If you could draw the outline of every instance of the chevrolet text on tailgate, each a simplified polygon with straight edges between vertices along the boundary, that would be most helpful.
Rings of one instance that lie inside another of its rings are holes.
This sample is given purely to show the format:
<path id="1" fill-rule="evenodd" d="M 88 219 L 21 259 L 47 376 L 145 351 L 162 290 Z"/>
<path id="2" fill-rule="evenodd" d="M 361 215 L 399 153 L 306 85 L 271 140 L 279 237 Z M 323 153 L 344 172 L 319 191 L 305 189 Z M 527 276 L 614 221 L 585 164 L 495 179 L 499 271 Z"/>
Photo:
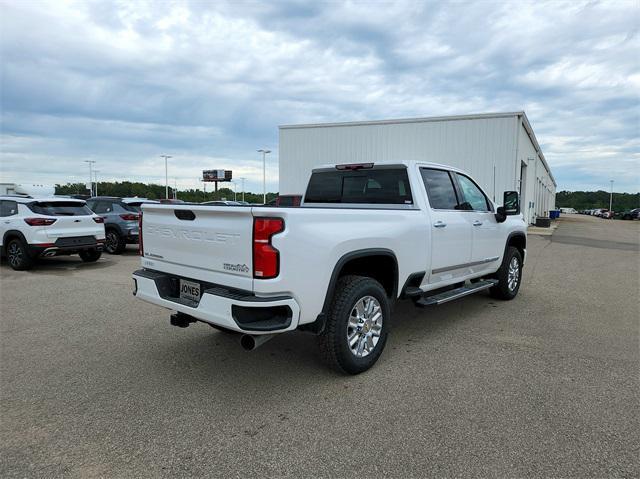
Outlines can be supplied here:
<path id="1" fill-rule="evenodd" d="M 170 323 L 183 328 L 201 321 L 219 329 L 241 333 L 241 345 L 251 350 L 277 334 L 299 329 L 317 335 L 320 351 L 327 364 L 338 371 L 356 374 L 368 369 L 379 359 L 388 338 L 393 303 L 408 298 L 418 307 L 437 305 L 485 290 L 498 299 L 511 300 L 518 294 L 526 252 L 526 225 L 520 211 L 518 192 L 504 192 L 503 205 L 498 207 L 469 175 L 457 169 L 432 163 L 402 162 L 335 165 L 317 168 L 312 173 L 300 208 L 196 205 L 192 204 L 144 204 L 140 230 L 141 269 L 133 273 L 136 297 L 174 311 Z"/>

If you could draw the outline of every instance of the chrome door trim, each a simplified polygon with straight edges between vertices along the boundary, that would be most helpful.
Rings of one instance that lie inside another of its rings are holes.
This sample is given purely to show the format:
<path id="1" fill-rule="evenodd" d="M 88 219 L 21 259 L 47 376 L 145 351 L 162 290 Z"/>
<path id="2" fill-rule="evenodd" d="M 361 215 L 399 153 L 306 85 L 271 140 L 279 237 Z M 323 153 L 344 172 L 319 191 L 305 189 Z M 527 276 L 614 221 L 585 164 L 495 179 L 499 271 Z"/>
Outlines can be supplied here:
<path id="1" fill-rule="evenodd" d="M 436 269 L 432 270 L 432 274 L 436 274 L 448 271 L 469 267 L 476 266 L 488 263 L 493 262 L 499 259 L 499 255 L 495 257 L 489 258 L 479 261 L 472 262 L 451 266 Z"/>

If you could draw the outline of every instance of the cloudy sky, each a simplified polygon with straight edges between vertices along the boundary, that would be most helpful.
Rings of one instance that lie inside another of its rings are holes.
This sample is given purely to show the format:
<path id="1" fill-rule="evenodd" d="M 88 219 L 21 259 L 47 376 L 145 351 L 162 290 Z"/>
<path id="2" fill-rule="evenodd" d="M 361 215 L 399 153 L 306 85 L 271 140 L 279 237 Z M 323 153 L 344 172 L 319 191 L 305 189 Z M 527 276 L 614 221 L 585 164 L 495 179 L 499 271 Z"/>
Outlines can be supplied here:
<path id="1" fill-rule="evenodd" d="M 640 3 L 636 1 L 583 1 L 367 2 L 274 1 L 270 2 L 70 1 L 0 0 L 1 108 L 1 181 L 57 183 L 87 181 L 88 167 L 82 160 L 94 159 L 101 179 L 164 182 L 164 166 L 159 154 L 171 155 L 169 176 L 181 187 L 194 187 L 203 168 L 233 168 L 235 177 L 247 176 L 247 190 L 261 191 L 261 160 L 256 148 L 271 148 L 268 171 L 269 190 L 277 189 L 278 124 L 363 120 L 525 110 L 561 189 L 606 189 L 613 178 L 616 191 L 638 191 L 640 156 L 639 94 L 640 90 Z"/>

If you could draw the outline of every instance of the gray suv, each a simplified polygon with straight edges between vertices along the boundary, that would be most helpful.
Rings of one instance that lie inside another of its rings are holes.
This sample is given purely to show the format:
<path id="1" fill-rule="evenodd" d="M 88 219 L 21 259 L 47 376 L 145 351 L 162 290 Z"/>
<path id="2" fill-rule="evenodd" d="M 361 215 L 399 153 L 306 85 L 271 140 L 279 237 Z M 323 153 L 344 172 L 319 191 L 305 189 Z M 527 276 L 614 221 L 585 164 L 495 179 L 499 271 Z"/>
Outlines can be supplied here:
<path id="1" fill-rule="evenodd" d="M 121 254 L 125 249 L 127 244 L 137 244 L 139 235 L 139 214 L 136 208 L 126 203 L 120 197 L 93 197 L 85 201 L 87 206 L 96 214 L 104 218 L 105 234 L 106 239 L 105 244 L 105 251 L 111 254 Z"/>

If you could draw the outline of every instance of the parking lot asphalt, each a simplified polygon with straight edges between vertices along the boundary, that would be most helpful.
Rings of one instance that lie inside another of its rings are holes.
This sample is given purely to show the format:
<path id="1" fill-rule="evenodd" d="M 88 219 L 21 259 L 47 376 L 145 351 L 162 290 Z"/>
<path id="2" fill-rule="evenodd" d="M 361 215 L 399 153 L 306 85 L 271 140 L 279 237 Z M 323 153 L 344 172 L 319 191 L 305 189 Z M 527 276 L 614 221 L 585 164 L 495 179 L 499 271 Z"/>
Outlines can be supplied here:
<path id="1" fill-rule="evenodd" d="M 638 477 L 640 442 L 639 244 L 640 222 L 610 221 L 580 216 L 567 216 L 552 237 L 529 236 L 528 257 L 519 297 L 509 302 L 496 301 L 483 293 L 432 309 L 417 309 L 405 301 L 396 307 L 392 335 L 383 356 L 373 369 L 356 377 L 336 375 L 320 363 L 313 336 L 297 332 L 281 336 L 250 353 L 240 349 L 237 338 L 199 323 L 183 330 L 169 325 L 167 311 L 132 298 L 130 273 L 140 264 L 133 248 L 121 256 L 104 256 L 97 264 L 84 264 L 76 257 L 45 259 L 32 272 L 15 272 L 1 265 L 1 368 L 0 477 L 97 477 L 215 476 L 219 477 L 492 476 Z"/>

